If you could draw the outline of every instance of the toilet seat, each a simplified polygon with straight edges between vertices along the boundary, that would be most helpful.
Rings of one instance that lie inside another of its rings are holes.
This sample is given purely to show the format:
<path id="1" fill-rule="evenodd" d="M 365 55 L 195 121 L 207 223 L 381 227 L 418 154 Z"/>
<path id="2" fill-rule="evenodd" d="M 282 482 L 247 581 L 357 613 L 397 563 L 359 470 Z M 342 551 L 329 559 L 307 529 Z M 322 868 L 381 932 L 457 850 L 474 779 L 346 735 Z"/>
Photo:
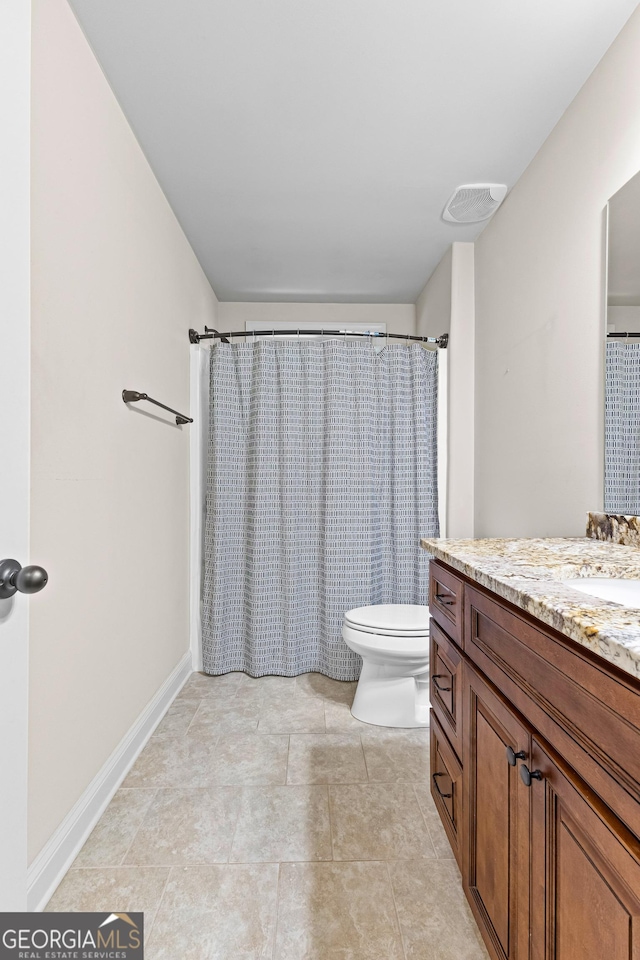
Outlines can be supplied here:
<path id="1" fill-rule="evenodd" d="M 406 663 L 408 673 L 412 665 L 423 662 L 429 657 L 429 636 L 406 636 L 383 634 L 376 634 L 359 630 L 345 622 L 343 626 L 343 638 L 349 647 L 362 656 L 379 663 L 386 663 L 391 664 Z"/>
<path id="2" fill-rule="evenodd" d="M 412 605 L 386 604 L 355 608 L 345 613 L 345 623 L 357 631 L 385 636 L 410 637 L 427 637 L 429 633 L 429 612 L 427 607 L 420 605 Z"/>

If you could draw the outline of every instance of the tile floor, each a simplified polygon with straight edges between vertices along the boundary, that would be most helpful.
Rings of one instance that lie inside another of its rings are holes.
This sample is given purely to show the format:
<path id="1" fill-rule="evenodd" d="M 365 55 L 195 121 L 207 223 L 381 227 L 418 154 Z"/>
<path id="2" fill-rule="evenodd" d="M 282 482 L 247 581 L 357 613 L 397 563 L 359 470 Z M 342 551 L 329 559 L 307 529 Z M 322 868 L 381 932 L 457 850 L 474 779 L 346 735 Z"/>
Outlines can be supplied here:
<path id="1" fill-rule="evenodd" d="M 146 960 L 488 960 L 461 889 L 459 873 L 430 796 L 428 782 L 429 732 L 395 730 L 362 724 L 349 714 L 355 686 L 312 674 L 296 678 L 252 678 L 238 673 L 212 678 L 196 673 L 190 678 L 124 782 L 50 902 L 48 910 L 145 911 Z"/>

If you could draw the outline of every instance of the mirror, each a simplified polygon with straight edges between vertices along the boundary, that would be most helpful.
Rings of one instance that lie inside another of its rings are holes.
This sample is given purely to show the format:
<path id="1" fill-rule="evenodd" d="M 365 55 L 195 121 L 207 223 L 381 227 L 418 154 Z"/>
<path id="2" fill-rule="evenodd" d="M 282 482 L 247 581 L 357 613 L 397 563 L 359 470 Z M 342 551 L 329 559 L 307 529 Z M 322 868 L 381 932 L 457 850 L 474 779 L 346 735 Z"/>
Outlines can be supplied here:
<path id="1" fill-rule="evenodd" d="M 610 200 L 608 206 L 608 245 L 605 368 L 605 480 L 604 510 L 608 513 L 640 515 L 640 172 L 621 188 Z"/>

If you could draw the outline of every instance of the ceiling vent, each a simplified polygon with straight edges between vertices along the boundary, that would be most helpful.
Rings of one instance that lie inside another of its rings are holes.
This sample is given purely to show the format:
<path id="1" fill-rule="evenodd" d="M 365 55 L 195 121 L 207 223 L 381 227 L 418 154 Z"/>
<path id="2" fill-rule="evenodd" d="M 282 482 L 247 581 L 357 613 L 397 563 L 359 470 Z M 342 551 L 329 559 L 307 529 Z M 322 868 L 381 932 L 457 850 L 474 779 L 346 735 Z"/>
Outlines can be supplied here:
<path id="1" fill-rule="evenodd" d="M 458 223 L 470 223 L 482 221 L 488 219 L 500 205 L 507 192 L 507 186 L 503 184 L 479 183 L 477 184 L 466 184 L 457 188 L 448 202 L 443 213 L 443 220 Z"/>

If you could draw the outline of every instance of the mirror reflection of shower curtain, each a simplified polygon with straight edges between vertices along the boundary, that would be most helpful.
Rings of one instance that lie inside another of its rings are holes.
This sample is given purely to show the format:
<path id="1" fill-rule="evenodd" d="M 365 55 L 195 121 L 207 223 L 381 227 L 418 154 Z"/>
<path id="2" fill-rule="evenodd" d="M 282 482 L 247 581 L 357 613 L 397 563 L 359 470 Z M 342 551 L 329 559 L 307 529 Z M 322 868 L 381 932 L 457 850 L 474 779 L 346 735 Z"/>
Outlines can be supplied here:
<path id="1" fill-rule="evenodd" d="M 419 546 L 419 537 L 438 534 L 437 459 L 437 354 L 417 346 L 389 346 L 377 354 L 369 343 L 337 340 L 266 340 L 255 343 L 219 344 L 210 353 L 210 431 L 207 472 L 203 612 L 203 669 L 212 674 L 241 670 L 255 676 L 270 674 L 293 676 L 314 670 L 343 681 L 358 678 L 361 660 L 341 641 L 343 612 L 354 607 L 376 603 L 428 603 L 428 557 Z"/>
<path id="2" fill-rule="evenodd" d="M 604 510 L 609 513 L 640 515 L 640 343 L 608 341 L 606 345 L 605 409 L 605 495 Z"/>

